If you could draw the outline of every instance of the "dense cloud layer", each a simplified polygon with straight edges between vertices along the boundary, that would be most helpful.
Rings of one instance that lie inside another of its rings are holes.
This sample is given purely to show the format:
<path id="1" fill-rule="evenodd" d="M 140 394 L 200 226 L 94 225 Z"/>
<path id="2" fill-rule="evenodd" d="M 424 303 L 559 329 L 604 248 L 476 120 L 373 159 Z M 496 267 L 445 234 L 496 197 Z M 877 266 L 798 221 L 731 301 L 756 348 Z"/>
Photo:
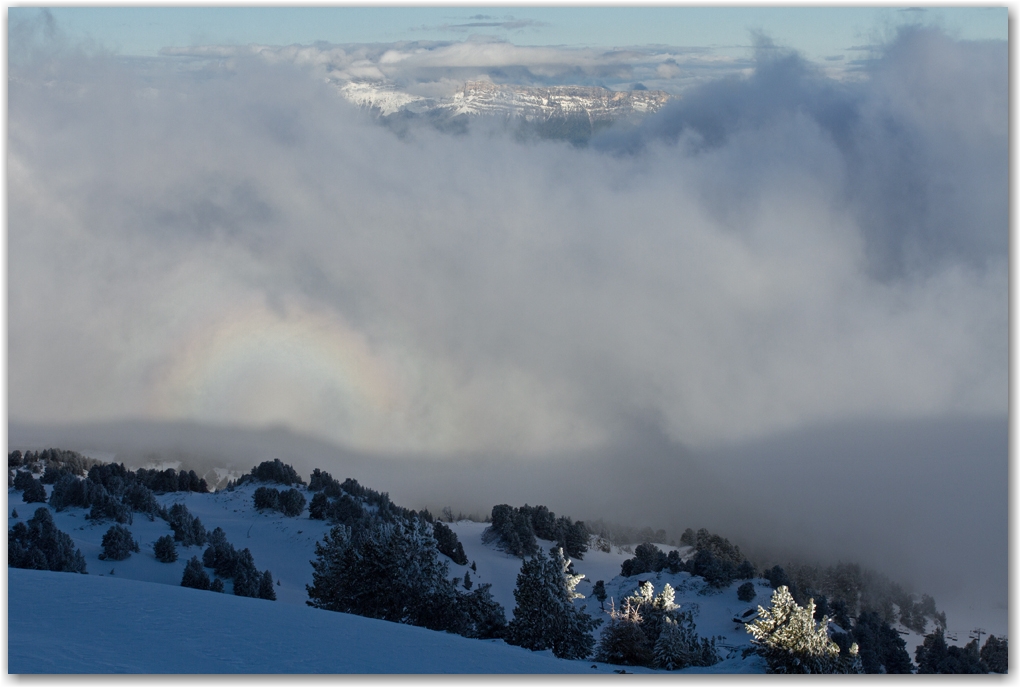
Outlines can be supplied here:
<path id="1" fill-rule="evenodd" d="M 31 421 L 89 421 L 129 416 L 262 425 L 275 422 L 363 449 L 527 453 L 601 445 L 635 420 L 653 424 L 675 441 L 702 447 L 843 418 L 1005 414 L 1007 398 L 1007 97 L 1005 45 L 958 43 L 936 32 L 902 33 L 863 82 L 833 82 L 796 57 L 761 47 L 753 75 L 707 84 L 635 132 L 614 134 L 585 151 L 554 143 L 523 145 L 485 130 L 454 137 L 422 129 L 400 140 L 348 105 L 303 66 L 246 55 L 190 72 L 157 62 L 141 68 L 50 42 L 21 46 L 13 30 L 9 99 L 9 394 L 11 417 Z"/>

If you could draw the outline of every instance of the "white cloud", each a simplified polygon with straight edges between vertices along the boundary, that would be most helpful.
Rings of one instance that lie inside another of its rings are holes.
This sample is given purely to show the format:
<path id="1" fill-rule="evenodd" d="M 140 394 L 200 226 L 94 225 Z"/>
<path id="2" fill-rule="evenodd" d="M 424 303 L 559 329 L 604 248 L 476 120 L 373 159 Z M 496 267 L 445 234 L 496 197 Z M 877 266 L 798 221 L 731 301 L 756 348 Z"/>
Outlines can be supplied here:
<path id="1" fill-rule="evenodd" d="M 9 400 L 12 419 L 41 421 L 94 420 L 130 416 L 285 424 L 338 441 L 373 450 L 540 452 L 601 444 L 637 417 L 658 425 L 675 441 L 709 445 L 845 418 L 1005 413 L 1007 401 L 1006 170 L 997 159 L 973 155 L 957 170 L 952 150 L 994 151 L 1005 142 L 1005 83 L 982 77 L 1001 68 L 996 57 L 966 63 L 967 49 L 950 41 L 967 67 L 947 72 L 923 45 L 896 44 L 888 68 L 862 84 L 851 135 L 863 147 L 843 146 L 822 113 L 834 81 L 778 71 L 771 82 L 728 81 L 691 96 L 689 108 L 667 113 L 637 133 L 644 146 L 636 155 L 548 143 L 520 144 L 482 130 L 455 137 L 421 129 L 400 140 L 349 106 L 305 68 L 409 74 L 434 67 L 443 80 L 453 67 L 597 68 L 645 59 L 656 70 L 666 58 L 519 48 L 506 44 L 460 44 L 427 49 L 319 49 L 240 50 L 199 76 L 170 68 L 139 76 L 105 57 L 43 55 L 13 68 L 9 97 Z M 934 164 L 916 179 L 921 218 L 943 218 L 895 235 L 899 200 L 881 186 L 918 160 Z M 983 106 L 976 117 L 956 106 L 933 111 L 958 89 Z M 974 177 L 991 183 L 980 203 L 958 193 Z M 699 102 L 724 125 L 719 132 L 697 123 Z M 856 152 L 882 150 L 881 166 L 860 167 Z M 882 139 L 882 121 L 903 127 L 902 138 Z M 909 77 L 908 101 L 897 105 L 897 86 Z M 917 258 L 897 263 L 892 245 Z M 913 147 L 896 151 L 888 141 L 909 140 Z"/>

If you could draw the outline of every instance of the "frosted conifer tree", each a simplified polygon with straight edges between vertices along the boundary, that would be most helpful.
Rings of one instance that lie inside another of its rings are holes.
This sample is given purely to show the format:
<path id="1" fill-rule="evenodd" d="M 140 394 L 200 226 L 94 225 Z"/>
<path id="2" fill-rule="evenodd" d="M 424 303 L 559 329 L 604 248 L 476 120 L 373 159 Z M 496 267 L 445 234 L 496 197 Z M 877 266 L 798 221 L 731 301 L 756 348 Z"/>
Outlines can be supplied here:
<path id="1" fill-rule="evenodd" d="M 823 617 L 819 624 L 814 619 L 815 605 L 812 599 L 804 609 L 796 603 L 786 586 L 780 586 L 774 591 L 770 608 L 766 609 L 759 607 L 759 618 L 745 626 L 753 637 L 752 642 L 758 649 L 758 653 L 766 659 L 769 673 L 822 673 L 855 672 L 854 667 L 859 664 L 856 644 L 851 645 L 849 652 L 850 656 L 841 661 L 839 646 L 829 638 L 827 631 L 828 617 Z"/>
<path id="2" fill-rule="evenodd" d="M 664 617 L 659 637 L 654 646 L 654 663 L 656 667 L 668 670 L 675 670 L 686 667 L 689 663 L 686 648 L 683 642 L 679 626 L 669 617 Z"/>

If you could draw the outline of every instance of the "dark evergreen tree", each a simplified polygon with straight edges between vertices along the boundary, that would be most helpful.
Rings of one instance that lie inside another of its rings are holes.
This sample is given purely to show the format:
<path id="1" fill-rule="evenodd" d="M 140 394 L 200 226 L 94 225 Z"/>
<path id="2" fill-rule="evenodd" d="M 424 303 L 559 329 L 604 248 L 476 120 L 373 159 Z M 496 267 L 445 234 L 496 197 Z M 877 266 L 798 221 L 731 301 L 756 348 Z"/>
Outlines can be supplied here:
<path id="1" fill-rule="evenodd" d="M 455 563 L 459 565 L 467 565 L 468 560 L 464 551 L 463 546 L 459 541 L 455 532 L 442 522 L 437 521 L 433 523 L 433 535 L 436 540 L 439 552 L 449 557 Z"/>
<path id="2" fill-rule="evenodd" d="M 925 637 L 923 644 L 916 648 L 915 655 L 919 674 L 936 674 L 944 672 L 943 668 L 948 665 L 949 654 L 943 631 L 939 628 Z"/>
<path id="3" fill-rule="evenodd" d="M 225 589 L 223 581 L 217 577 L 211 581 L 210 585 L 209 590 L 213 592 L 224 593 Z"/>
<path id="4" fill-rule="evenodd" d="M 306 500 L 299 490 L 292 488 L 291 489 L 281 492 L 279 496 L 279 509 L 286 515 L 290 517 L 297 517 L 304 509 L 306 504 Z"/>
<path id="5" fill-rule="evenodd" d="M 976 638 L 963 647 L 950 646 L 945 642 L 944 633 L 941 627 L 937 627 L 935 631 L 925 636 L 923 644 L 917 647 L 915 654 L 919 674 L 976 674 L 988 672 L 988 667 L 982 662 Z"/>
<path id="6" fill-rule="evenodd" d="M 19 491 L 23 491 L 27 489 L 36 481 L 31 472 L 27 470 L 19 470 L 15 472 L 14 483 L 14 488 Z"/>
<path id="7" fill-rule="evenodd" d="M 593 591 L 593 595 L 600 604 L 600 610 L 604 610 L 604 602 L 607 598 L 607 594 L 603 580 L 599 580 L 594 584 Z"/>
<path id="8" fill-rule="evenodd" d="M 245 548 L 239 552 L 233 575 L 235 595 L 249 597 L 258 597 L 262 578 L 262 574 L 256 568 L 253 557 L 249 549 Z"/>
<path id="9" fill-rule="evenodd" d="M 182 578 L 181 586 L 203 590 L 208 590 L 210 587 L 210 579 L 196 555 L 187 562 Z"/>
<path id="10" fill-rule="evenodd" d="M 1008 638 L 997 639 L 994 635 L 989 635 L 985 643 L 980 652 L 980 659 L 983 661 L 989 672 L 1003 674 L 1008 673 Z"/>
<path id="11" fill-rule="evenodd" d="M 671 574 L 676 574 L 682 571 L 683 567 L 681 557 L 678 550 L 674 549 L 667 554 L 667 568 Z"/>
<path id="12" fill-rule="evenodd" d="M 491 524 L 483 533 L 483 543 L 496 542 L 499 547 L 512 555 L 523 557 L 529 555 L 534 555 L 538 550 L 536 537 L 528 510 L 521 510 L 505 504 L 501 504 L 493 507 L 491 514 Z"/>
<path id="13" fill-rule="evenodd" d="M 708 584 L 716 589 L 728 586 L 734 578 L 735 568 L 731 562 L 715 556 L 709 548 L 697 550 L 693 560 L 693 574 L 703 577 Z"/>
<path id="14" fill-rule="evenodd" d="M 276 601 L 276 595 L 273 586 L 273 579 L 271 571 L 267 570 L 263 572 L 259 585 L 258 594 L 258 598 L 268 600 Z"/>
<path id="15" fill-rule="evenodd" d="M 103 551 L 99 556 L 100 560 L 114 560 L 118 561 L 127 559 L 132 552 L 139 552 L 140 548 L 129 530 L 121 525 L 112 525 L 104 535 L 102 541 Z"/>
<path id="16" fill-rule="evenodd" d="M 184 546 L 203 545 L 207 538 L 207 533 L 199 518 L 193 517 L 184 503 L 176 503 L 168 510 L 168 523 L 174 531 L 174 538 Z"/>
<path id="17" fill-rule="evenodd" d="M 583 609 L 574 608 L 572 599 L 581 597 L 573 591 L 577 583 L 583 576 L 568 573 L 569 561 L 563 557 L 561 549 L 557 548 L 549 559 L 541 551 L 523 563 L 514 593 L 517 604 L 514 613 L 514 618 L 508 625 L 506 642 L 536 651 L 551 649 L 557 657 L 575 659 L 589 656 L 594 646 L 594 640 L 590 633 L 600 623 L 586 614 Z"/>
<path id="18" fill-rule="evenodd" d="M 125 506 L 134 511 L 144 513 L 148 515 L 150 520 L 157 516 L 166 518 L 166 512 L 156 499 L 154 493 L 150 489 L 140 482 L 136 481 L 131 481 L 124 489 L 122 500 Z"/>
<path id="19" fill-rule="evenodd" d="M 643 621 L 636 607 L 626 599 L 620 610 L 611 609 L 611 619 L 600 638 L 595 658 L 599 661 L 616 665 L 634 665 L 647 666 L 653 662 L 653 647 L 641 627 Z"/>
<path id="20" fill-rule="evenodd" d="M 745 559 L 737 568 L 735 574 L 735 578 L 749 580 L 757 577 L 757 572 L 754 565 L 749 561 Z"/>
<path id="21" fill-rule="evenodd" d="M 320 471 L 317 467 L 311 474 L 308 486 L 308 490 L 313 492 L 326 491 L 333 492 L 324 494 L 329 497 L 339 497 L 341 490 L 340 485 L 328 472 Z"/>
<path id="22" fill-rule="evenodd" d="M 906 648 L 906 643 L 898 632 L 873 611 L 864 611 L 859 616 L 851 632 L 852 640 L 858 644 L 862 667 L 865 673 L 874 674 L 880 673 L 897 674 L 912 673 L 913 666 Z M 841 652 L 844 646 L 840 644 Z"/>
<path id="23" fill-rule="evenodd" d="M 737 590 L 737 596 L 740 601 L 749 602 L 753 600 L 756 596 L 756 591 L 754 583 L 749 581 L 740 585 Z"/>
<path id="24" fill-rule="evenodd" d="M 271 482 L 288 486 L 293 485 L 304 485 L 303 481 L 297 474 L 293 467 L 284 463 L 277 458 L 272 461 L 266 461 L 253 468 L 250 474 L 239 479 L 237 484 L 241 484 L 247 481 Z"/>
<path id="25" fill-rule="evenodd" d="M 838 599 L 830 604 L 830 609 L 832 614 L 831 618 L 840 628 L 847 628 L 851 626 L 851 622 L 846 604 L 842 599 Z"/>
<path id="26" fill-rule="evenodd" d="M 102 491 L 98 493 L 92 504 L 88 518 L 95 520 L 112 520 L 118 523 L 124 523 L 129 524 L 133 522 L 133 517 L 130 508 L 117 498 L 104 490 L 104 487 L 98 486 Z"/>
<path id="27" fill-rule="evenodd" d="M 329 510 L 330 502 L 328 497 L 322 491 L 314 494 L 309 505 L 309 518 L 313 519 L 322 520 L 327 519 Z"/>
<path id="28" fill-rule="evenodd" d="M 559 521 L 562 525 L 561 529 L 563 534 L 557 539 L 567 555 L 578 560 L 583 560 L 584 555 L 588 549 L 590 534 L 584 522 L 583 521 L 571 522 L 570 518 L 565 517 L 561 517 Z"/>
<path id="29" fill-rule="evenodd" d="M 27 523 L 17 523 L 9 530 L 8 545 L 8 563 L 10 567 L 46 570 L 58 572 L 69 572 L 86 573 L 86 564 L 83 555 L 74 545 L 71 537 L 56 528 L 51 514 L 47 508 L 43 507 L 37 509 L 34 515 Z"/>
<path id="30" fill-rule="evenodd" d="M 483 583 L 470 593 L 460 597 L 460 605 L 466 617 L 465 626 L 459 633 L 467 637 L 486 639 L 502 638 L 505 634 L 507 625 L 504 608 L 493 599 L 490 591 L 491 585 Z"/>
<path id="31" fill-rule="evenodd" d="M 794 593 L 791 580 L 782 567 L 775 565 L 775 566 L 763 572 L 762 577 L 768 580 L 772 589 L 777 589 L 781 586 L 786 586 L 790 591 L 792 596 Z"/>
<path id="32" fill-rule="evenodd" d="M 225 534 L 221 528 L 217 527 L 209 537 L 209 545 L 203 554 L 203 562 L 206 567 L 214 569 L 216 575 L 226 578 L 233 578 L 239 555 L 232 545 L 227 540 Z"/>
<path id="33" fill-rule="evenodd" d="M 18 513 L 16 509 L 13 509 L 12 512 L 11 516 L 16 519 L 20 517 L 19 516 Z"/>
<path id="34" fill-rule="evenodd" d="M 470 590 L 473 584 L 470 575 L 469 571 L 465 571 L 465 574 L 463 584 L 465 590 Z"/>
<path id="35" fill-rule="evenodd" d="M 178 554 L 175 542 L 173 536 L 168 534 L 158 538 L 154 545 L 154 553 L 157 560 L 164 563 L 168 563 L 175 562 L 178 558 Z"/>
<path id="36" fill-rule="evenodd" d="M 30 477 L 30 481 L 23 492 L 23 501 L 27 503 L 45 503 L 47 499 L 45 488 L 40 481 Z"/>
<path id="37" fill-rule="evenodd" d="M 66 474 L 74 474 L 69 470 L 62 467 L 58 467 L 51 465 L 46 467 L 44 472 L 39 481 L 43 484 L 53 484 L 62 476 Z"/>
<path id="38" fill-rule="evenodd" d="M 365 510 L 360 502 L 347 494 L 343 494 L 330 504 L 329 519 L 332 523 L 352 525 L 365 518 Z"/>
<path id="39" fill-rule="evenodd" d="M 271 510 L 275 511 L 280 509 L 280 491 L 274 488 L 261 486 L 257 488 L 253 494 L 254 504 L 255 508 L 261 510 Z"/>

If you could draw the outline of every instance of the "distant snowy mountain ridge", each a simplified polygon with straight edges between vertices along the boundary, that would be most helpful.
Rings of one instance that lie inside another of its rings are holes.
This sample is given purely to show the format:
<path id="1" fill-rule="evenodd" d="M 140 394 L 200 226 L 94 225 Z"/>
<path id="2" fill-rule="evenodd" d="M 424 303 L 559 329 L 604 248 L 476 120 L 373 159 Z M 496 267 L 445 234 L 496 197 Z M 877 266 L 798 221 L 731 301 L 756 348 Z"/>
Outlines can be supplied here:
<path id="1" fill-rule="evenodd" d="M 509 119 L 520 118 L 528 122 L 577 118 L 587 119 L 590 123 L 608 124 L 618 120 L 639 117 L 656 112 L 675 97 L 665 92 L 648 90 L 615 91 L 601 87 L 567 86 L 533 87 L 493 83 L 486 81 L 468 81 L 450 97 L 429 98 L 408 93 L 393 86 L 375 82 L 351 82 L 337 83 L 341 94 L 352 103 L 385 117 L 400 113 L 446 117 L 489 115 Z"/>

